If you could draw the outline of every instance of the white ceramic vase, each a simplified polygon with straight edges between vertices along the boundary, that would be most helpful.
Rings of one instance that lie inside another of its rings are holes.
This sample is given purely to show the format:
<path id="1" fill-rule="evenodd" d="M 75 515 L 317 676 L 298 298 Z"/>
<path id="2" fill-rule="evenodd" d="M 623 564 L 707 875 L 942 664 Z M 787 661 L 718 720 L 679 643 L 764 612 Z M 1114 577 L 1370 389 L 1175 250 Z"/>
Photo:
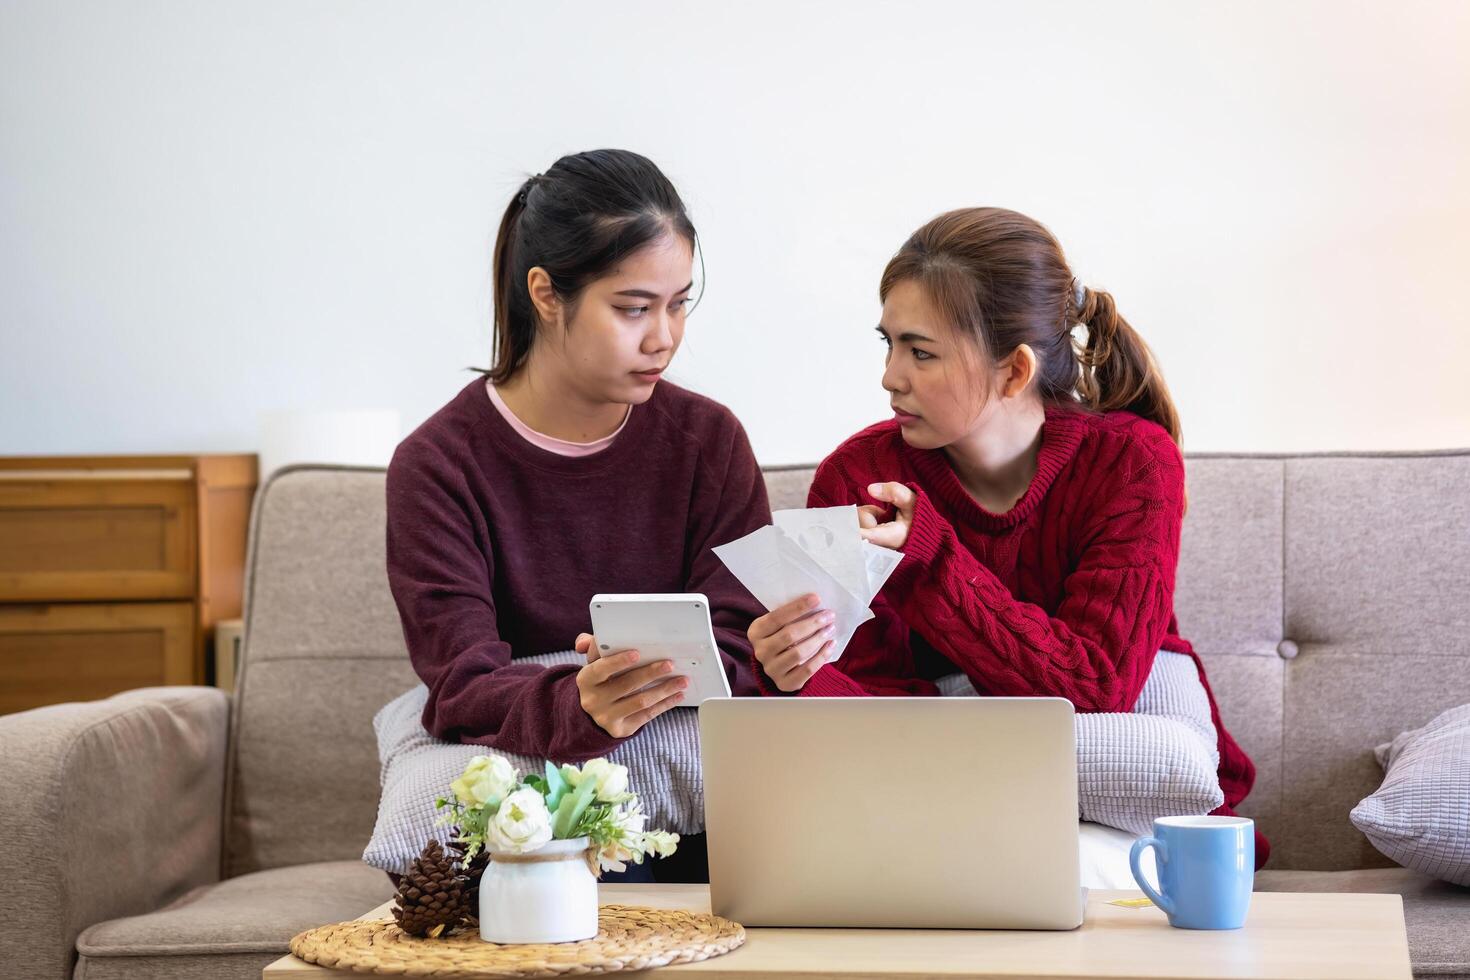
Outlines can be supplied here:
<path id="1" fill-rule="evenodd" d="M 479 921 L 482 940 L 499 944 L 561 943 L 593 939 L 599 931 L 597 880 L 587 861 L 588 837 L 551 841 L 532 853 L 517 855 L 491 853 L 479 888 Z"/>

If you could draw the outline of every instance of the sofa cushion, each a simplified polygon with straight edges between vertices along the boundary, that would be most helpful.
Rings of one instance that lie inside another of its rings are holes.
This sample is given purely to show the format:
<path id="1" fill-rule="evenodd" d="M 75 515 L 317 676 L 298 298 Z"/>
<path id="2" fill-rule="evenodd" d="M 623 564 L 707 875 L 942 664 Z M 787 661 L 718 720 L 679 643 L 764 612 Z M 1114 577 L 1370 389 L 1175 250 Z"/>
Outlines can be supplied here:
<path id="1" fill-rule="evenodd" d="M 1470 591 L 1470 514 L 1470 452 L 1290 458 L 1286 463 L 1284 503 L 1284 638 L 1294 642 L 1297 654 L 1286 662 L 1284 689 L 1281 826 L 1273 839 L 1272 868 L 1306 870 L 1346 870 L 1389 864 L 1350 821 L 1349 812 L 1381 783 L 1384 775 L 1371 750 L 1437 713 L 1470 700 L 1470 635 L 1466 632 L 1465 597 Z M 1230 723 L 1230 706 L 1222 703 L 1226 724 Z"/>
<path id="2" fill-rule="evenodd" d="M 114 978 L 178 978 L 202 976 L 258 980 L 264 967 L 287 951 L 288 941 L 297 933 L 319 925 L 356 918 L 392 897 L 393 889 L 386 875 L 357 861 L 335 861 L 287 867 L 245 875 L 195 889 L 164 908 L 148 914 L 110 920 L 92 926 L 79 935 L 76 980 L 110 980 Z"/>
<path id="3" fill-rule="evenodd" d="M 1410 870 L 1393 868 L 1344 871 L 1259 871 L 1255 878 L 1255 890 L 1265 892 L 1341 892 L 1397 894 L 1402 897 L 1412 968 L 1416 977 L 1434 977 L 1440 980 L 1470 980 L 1470 889 L 1450 884 Z"/>
<path id="4" fill-rule="evenodd" d="M 309 467 L 280 469 L 256 496 L 246 585 L 244 649 L 236 693 L 227 781 L 225 873 L 228 877 L 322 860 L 358 860 L 371 832 L 378 790 L 377 761 L 371 734 L 371 718 L 384 703 L 415 682 L 386 575 L 384 473 L 380 470 Z"/>
<path id="5" fill-rule="evenodd" d="M 1386 856 L 1400 865 L 1456 884 L 1470 886 L 1470 703 L 1442 712 L 1422 728 L 1406 732 L 1375 749 L 1375 757 L 1387 772 L 1381 786 L 1351 811 L 1352 822 Z"/>
<path id="6" fill-rule="evenodd" d="M 1080 713 L 1076 715 L 1078 798 L 1081 819 L 1138 834 L 1150 833 L 1155 817 L 1207 814 L 1225 802 L 1218 780 L 1218 749 L 1208 701 L 1193 660 L 1186 655 L 1160 651 L 1132 713 Z M 975 696 L 975 690 L 963 673 L 940 679 L 939 686 L 944 696 Z"/>

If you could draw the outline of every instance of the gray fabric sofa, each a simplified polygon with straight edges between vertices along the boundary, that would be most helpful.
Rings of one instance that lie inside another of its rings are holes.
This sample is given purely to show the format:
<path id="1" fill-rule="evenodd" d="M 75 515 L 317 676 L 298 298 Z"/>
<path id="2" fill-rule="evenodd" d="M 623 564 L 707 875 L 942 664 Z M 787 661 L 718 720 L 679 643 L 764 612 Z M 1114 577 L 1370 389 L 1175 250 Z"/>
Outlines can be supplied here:
<path id="1" fill-rule="evenodd" d="M 306 467 L 280 473 L 256 498 L 247 581 L 247 630 L 243 669 L 234 698 L 206 688 L 154 689 L 0 717 L 0 976 L 29 978 L 254 977 L 302 928 L 355 916 L 391 896 L 387 878 L 358 860 L 374 823 L 379 772 L 370 720 L 381 705 L 414 684 L 384 572 L 383 471 Z M 1255 790 L 1243 808 L 1273 841 L 1272 863 L 1257 879 L 1262 890 L 1394 892 L 1404 897 L 1413 965 L 1419 976 L 1470 977 L 1470 892 L 1391 867 L 1349 823 L 1348 812 L 1381 778 L 1372 747 L 1470 697 L 1470 451 L 1420 454 L 1189 457 L 1190 501 L 1179 580 L 1178 615 L 1208 664 L 1226 722 L 1259 766 Z M 773 506 L 800 506 L 811 474 L 809 467 L 768 470 Z"/>

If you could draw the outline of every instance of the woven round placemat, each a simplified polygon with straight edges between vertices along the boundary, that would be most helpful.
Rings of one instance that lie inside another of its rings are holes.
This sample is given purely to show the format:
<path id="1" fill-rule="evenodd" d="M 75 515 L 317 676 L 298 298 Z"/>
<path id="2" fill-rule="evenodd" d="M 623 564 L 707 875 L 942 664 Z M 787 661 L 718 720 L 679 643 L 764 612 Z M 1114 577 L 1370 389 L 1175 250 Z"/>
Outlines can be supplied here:
<path id="1" fill-rule="evenodd" d="M 703 960 L 729 952 L 743 944 L 746 933 L 741 925 L 710 914 L 620 905 L 601 905 L 599 936 L 582 942 L 560 944 L 500 945 L 484 942 L 473 929 L 434 940 L 407 936 L 391 921 L 352 921 L 311 929 L 292 938 L 289 949 L 300 959 L 325 967 L 381 975 L 447 978 L 496 977 L 533 978 L 637 970 Z"/>

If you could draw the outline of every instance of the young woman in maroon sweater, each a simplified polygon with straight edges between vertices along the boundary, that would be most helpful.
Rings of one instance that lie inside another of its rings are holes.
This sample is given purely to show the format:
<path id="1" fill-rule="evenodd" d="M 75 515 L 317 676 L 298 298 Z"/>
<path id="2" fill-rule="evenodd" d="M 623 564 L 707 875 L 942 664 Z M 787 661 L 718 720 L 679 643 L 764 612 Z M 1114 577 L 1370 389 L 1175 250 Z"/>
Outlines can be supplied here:
<path id="1" fill-rule="evenodd" d="M 434 736 L 562 762 L 579 762 L 605 753 L 681 702 L 688 679 L 672 674 L 669 662 L 639 665 L 637 650 L 599 656 L 590 629 L 588 602 L 597 592 L 704 592 L 733 692 L 757 694 L 745 630 L 761 609 L 709 550 L 771 521 L 764 483 L 741 425 L 725 407 L 659 379 L 683 339 L 696 234 L 676 190 L 652 162 L 632 152 L 604 150 L 571 155 L 524 183 L 504 214 L 495 250 L 495 362 L 487 377 L 474 380 L 398 446 L 387 477 L 387 570 L 413 667 L 429 690 L 422 722 Z M 589 658 L 585 665 L 546 666 L 523 658 L 574 648 Z M 686 840 L 675 859 L 697 863 L 700 841 Z"/>
<path id="2" fill-rule="evenodd" d="M 1161 649 L 1192 656 L 1208 695 L 1204 667 L 1176 626 L 1172 600 L 1186 497 L 1178 415 L 1147 345 L 1117 312 L 1110 294 L 1084 287 L 1071 273 L 1060 245 L 1038 222 L 1009 210 L 976 207 L 943 214 L 917 231 L 890 261 L 881 280 L 882 319 L 878 331 L 888 351 L 883 379 L 895 416 L 852 436 L 820 465 L 810 492 L 809 507 L 857 504 L 865 538 L 906 556 L 873 604 L 876 619 L 862 626 L 832 664 L 831 617 L 808 596 L 756 619 L 749 632 L 764 689 L 810 696 L 933 695 L 935 677 L 962 670 L 982 695 L 1067 697 L 1081 711 L 1130 712 Z M 1254 780 L 1254 766 L 1225 729 L 1210 693 L 1227 815 L 1247 795 Z M 1257 833 L 1257 863 L 1264 863 L 1269 847 Z M 1078 324 L 1086 328 L 1086 342 L 1073 342 Z"/>

